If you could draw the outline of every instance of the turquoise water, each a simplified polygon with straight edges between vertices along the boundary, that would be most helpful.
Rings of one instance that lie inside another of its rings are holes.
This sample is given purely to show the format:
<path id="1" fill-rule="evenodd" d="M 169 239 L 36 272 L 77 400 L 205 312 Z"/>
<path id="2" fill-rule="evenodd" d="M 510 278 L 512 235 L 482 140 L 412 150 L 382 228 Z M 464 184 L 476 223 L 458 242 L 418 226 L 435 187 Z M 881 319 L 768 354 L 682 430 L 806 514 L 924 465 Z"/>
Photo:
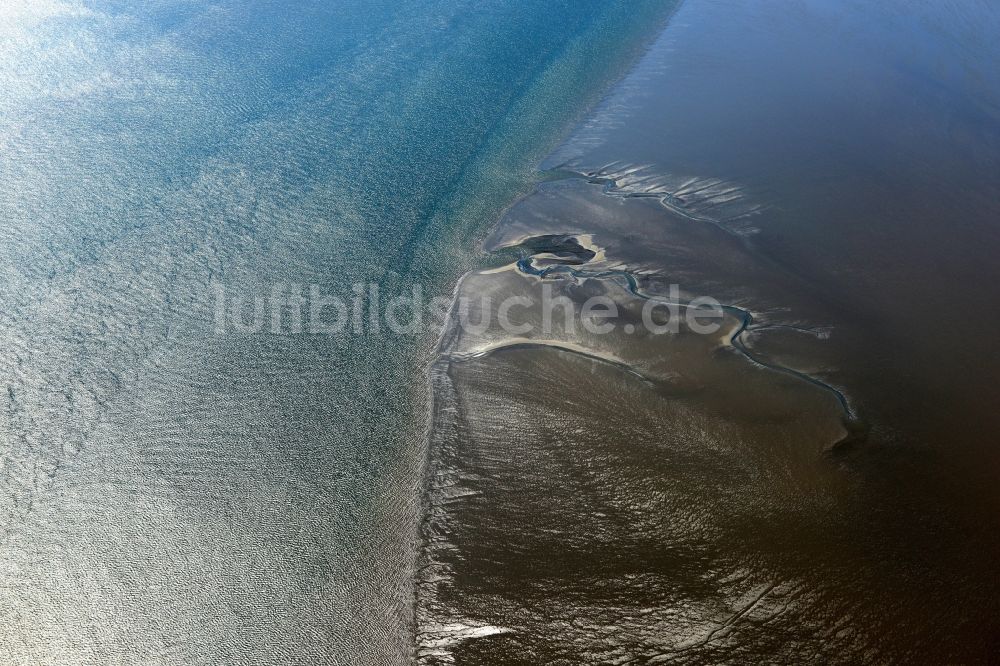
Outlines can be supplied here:
<path id="1" fill-rule="evenodd" d="M 241 296 L 263 293 L 276 283 L 318 284 L 335 292 L 357 282 L 376 282 L 389 294 L 415 283 L 447 295 L 459 274 L 477 263 L 476 247 L 504 205 L 531 186 L 535 165 L 659 29 L 670 2 L 472 2 L 302 3 L 80 2 L 8 2 L 0 10 L 0 333 L 4 404 L 0 416 L 0 661 L 7 663 L 393 663 L 405 660 L 410 641 L 412 543 L 418 514 L 426 399 L 424 371 L 434 332 L 405 337 L 368 333 L 335 336 L 213 333 L 213 284 Z"/>

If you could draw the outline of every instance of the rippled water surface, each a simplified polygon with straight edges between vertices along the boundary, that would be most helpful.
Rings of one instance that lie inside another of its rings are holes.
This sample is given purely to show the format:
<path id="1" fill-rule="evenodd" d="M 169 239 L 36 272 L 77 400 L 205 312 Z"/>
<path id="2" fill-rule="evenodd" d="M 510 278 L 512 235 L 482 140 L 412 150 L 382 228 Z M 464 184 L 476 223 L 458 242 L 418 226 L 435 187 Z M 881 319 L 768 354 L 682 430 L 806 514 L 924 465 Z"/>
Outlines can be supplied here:
<path id="1" fill-rule="evenodd" d="M 0 482 L 0 664 L 405 663 L 410 650 L 411 570 L 424 456 L 425 367 L 434 336 L 214 334 L 214 284 L 249 301 L 280 283 L 311 284 L 348 296 L 354 282 L 375 282 L 388 294 L 414 283 L 449 294 L 457 276 L 475 263 L 475 244 L 506 204 L 527 187 L 536 162 L 658 29 L 669 7 L 654 1 L 615 6 L 597 2 L 246 2 L 11 0 L 0 3 Z"/>
<path id="2" fill-rule="evenodd" d="M 694 0 L 675 2 L 244 2 L 9 0 L 0 7 L 0 543 L 0 664 L 408 663 L 446 664 L 987 662 L 1000 648 L 996 474 L 1000 361 L 991 338 L 1000 325 L 1000 9 L 985 0 L 788 1 Z M 433 329 L 417 337 L 350 329 L 338 335 L 215 332 L 214 308 L 219 289 L 248 303 L 277 285 L 314 284 L 348 296 L 353 283 L 375 283 L 388 295 L 420 282 L 428 293 L 450 293 L 463 272 L 455 294 L 536 297 L 546 287 L 576 304 L 594 295 L 613 300 L 631 331 L 599 336 L 559 327 L 542 335 L 448 328 L 435 355 Z M 725 304 L 719 333 L 648 335 L 634 326 L 644 305 L 705 295 Z M 433 399 L 427 438 L 427 365 Z"/>

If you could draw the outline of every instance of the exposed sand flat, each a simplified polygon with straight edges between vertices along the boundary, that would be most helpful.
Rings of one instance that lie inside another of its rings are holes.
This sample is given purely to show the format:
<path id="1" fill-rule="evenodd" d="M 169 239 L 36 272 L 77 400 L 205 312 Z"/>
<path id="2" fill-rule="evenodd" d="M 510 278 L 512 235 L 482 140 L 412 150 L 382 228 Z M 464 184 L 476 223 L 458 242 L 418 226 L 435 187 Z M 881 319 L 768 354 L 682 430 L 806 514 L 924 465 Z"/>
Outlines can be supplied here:
<path id="1" fill-rule="evenodd" d="M 992 563 L 1000 553 L 992 519 L 1000 503 L 989 478 L 1000 466 L 995 444 L 996 356 L 981 335 L 983 323 L 998 324 L 995 310 L 969 307 L 1000 298 L 996 269 L 1000 126 L 994 113 L 1000 82 L 987 65 L 998 55 L 983 26 L 1000 26 L 998 11 L 947 4 L 880 3 L 876 8 L 812 2 L 800 7 L 688 1 L 645 58 L 545 162 L 551 178 L 508 209 L 484 247 L 517 259 L 500 268 L 466 274 L 455 295 L 471 304 L 470 320 L 495 322 L 472 332 L 455 320 L 431 373 L 435 399 L 423 566 L 418 581 L 418 658 L 428 664 L 985 662 L 995 651 L 999 589 Z M 651 299 L 683 308 L 700 295 L 724 304 L 720 329 L 704 336 L 686 327 L 656 336 L 640 328 L 642 306 Z M 580 307 L 590 298 L 603 297 L 618 306 L 612 332 L 598 334 L 545 315 L 539 305 L 545 290 Z M 517 322 L 532 325 L 527 334 L 496 326 L 498 302 L 522 296 Z M 503 632 L 449 639 L 441 626 L 504 627 Z"/>

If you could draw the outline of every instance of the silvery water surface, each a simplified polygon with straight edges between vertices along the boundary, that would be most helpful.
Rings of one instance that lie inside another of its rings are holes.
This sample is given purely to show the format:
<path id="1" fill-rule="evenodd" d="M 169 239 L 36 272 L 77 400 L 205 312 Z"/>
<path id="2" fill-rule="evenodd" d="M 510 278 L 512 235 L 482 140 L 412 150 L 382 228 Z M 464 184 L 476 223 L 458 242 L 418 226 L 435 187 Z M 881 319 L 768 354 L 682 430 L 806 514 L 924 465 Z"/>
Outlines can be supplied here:
<path id="1" fill-rule="evenodd" d="M 501 331 L 447 336 L 430 374 L 435 392 L 429 485 L 416 604 L 417 658 L 428 663 L 611 663 L 987 661 L 996 648 L 995 352 L 998 149 L 997 10 L 986 2 L 686 1 L 642 61 L 545 161 L 553 179 L 510 208 L 485 242 L 491 267 L 522 255 L 514 270 L 473 272 L 461 281 L 460 293 L 530 294 L 545 283 L 576 299 L 598 293 L 621 303 L 624 320 L 673 281 L 728 304 L 725 336 L 592 336 L 562 331 L 549 340 L 511 340 Z M 12 663 L 396 662 L 408 659 L 410 541 L 418 515 L 427 341 L 378 336 L 213 335 L 211 283 L 233 294 L 282 281 L 342 285 L 372 279 L 391 291 L 417 281 L 448 291 L 505 204 L 530 188 L 531 170 L 571 118 L 672 8 L 548 3 L 323 7 L 19 3 L 6 6 L 2 151 L 7 389 L 1 646 Z"/>
<path id="2" fill-rule="evenodd" d="M 410 652 L 411 572 L 424 455 L 425 367 L 434 336 L 324 335 L 214 334 L 212 284 L 251 299 L 278 283 L 314 284 L 348 296 L 354 282 L 377 283 L 391 294 L 416 282 L 447 295 L 499 211 L 529 184 L 536 162 L 663 23 L 665 3 L 537 2 L 243 2 L 15 0 L 0 4 L 0 356 L 4 386 L 0 414 L 0 662 L 7 664 L 405 663 Z"/>

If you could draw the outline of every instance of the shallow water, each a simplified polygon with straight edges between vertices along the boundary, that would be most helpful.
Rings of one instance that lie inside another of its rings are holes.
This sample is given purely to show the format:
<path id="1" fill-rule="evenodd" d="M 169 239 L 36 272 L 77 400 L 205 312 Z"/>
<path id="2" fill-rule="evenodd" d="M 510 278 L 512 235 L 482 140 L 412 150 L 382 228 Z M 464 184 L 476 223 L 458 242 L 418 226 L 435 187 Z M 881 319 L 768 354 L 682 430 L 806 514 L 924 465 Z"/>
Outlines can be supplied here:
<path id="1" fill-rule="evenodd" d="M 250 302 L 280 282 L 349 296 L 353 282 L 377 283 L 387 295 L 417 282 L 448 294 L 459 274 L 476 264 L 475 241 L 510 200 L 526 190 L 536 163 L 662 24 L 664 3 L 445 2 L 289 3 L 12 0 L 0 6 L 0 368 L 4 381 L 0 426 L 0 660 L 3 664 L 406 663 L 411 646 L 411 571 L 424 455 L 425 367 L 434 336 L 259 334 L 214 333 L 215 285 Z"/>
<path id="2" fill-rule="evenodd" d="M 677 282 L 685 299 L 709 295 L 752 318 L 745 328 L 708 340 L 683 333 L 661 339 L 621 334 L 598 337 L 560 329 L 540 337 L 507 335 L 501 330 L 446 336 L 434 377 L 437 397 L 426 558 L 418 618 L 426 663 L 713 663 L 718 661 L 982 663 L 996 652 L 998 598 L 996 512 L 998 360 L 988 332 L 996 328 L 1000 237 L 1000 45 L 1000 10 L 984 2 L 766 3 L 687 0 L 647 55 L 544 164 L 554 178 L 506 212 L 486 249 L 521 258 L 507 270 L 474 272 L 463 280 L 458 294 L 532 295 L 546 284 L 578 303 L 598 292 L 617 301 L 627 321 L 636 299 L 662 296 Z"/>

